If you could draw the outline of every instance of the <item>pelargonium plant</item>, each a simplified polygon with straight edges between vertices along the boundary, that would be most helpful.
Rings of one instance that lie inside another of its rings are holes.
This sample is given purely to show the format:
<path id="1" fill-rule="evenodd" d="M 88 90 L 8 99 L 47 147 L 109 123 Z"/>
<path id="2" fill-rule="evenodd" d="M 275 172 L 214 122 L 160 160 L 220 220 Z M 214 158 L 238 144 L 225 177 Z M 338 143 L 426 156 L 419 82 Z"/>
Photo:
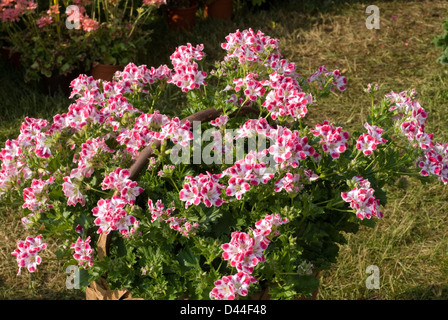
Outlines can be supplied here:
<path id="1" fill-rule="evenodd" d="M 130 63 L 109 82 L 81 75 L 71 82 L 73 102 L 66 113 L 55 115 L 52 120 L 26 118 L 16 139 L 8 140 L 1 152 L 0 193 L 4 202 L 22 203 L 22 222 L 28 237 L 14 253 L 19 269 L 26 267 L 32 273 L 43 259 L 37 254 L 47 247 L 42 243 L 51 235 L 61 246 L 54 252 L 65 264 L 79 266 L 83 287 L 103 277 L 110 289 L 127 289 L 136 297 L 152 299 L 247 299 L 266 291 L 272 299 L 291 299 L 301 296 L 310 296 L 318 287 L 318 273 L 336 262 L 339 244 L 344 244 L 346 233 L 356 233 L 360 226 L 373 226 L 376 220 L 382 218 L 387 198 L 385 188 L 405 175 L 425 179 L 433 175 L 444 183 L 448 181 L 448 146 L 433 141 L 433 136 L 424 130 L 428 114 L 419 103 L 414 90 L 387 94 L 379 103 L 375 102 L 376 86 L 369 85 L 365 92 L 372 97 L 371 114 L 359 131 L 350 132 L 331 120 L 314 121 L 307 115 L 310 108 L 325 108 L 317 103 L 325 100 L 331 91 L 341 92 L 347 89 L 347 80 L 338 70 L 330 71 L 323 65 L 307 78 L 299 74 L 294 63 L 286 60 L 280 52 L 279 40 L 249 29 L 229 34 L 222 46 L 224 58 L 209 72 L 200 67 L 207 55 L 203 45 L 181 45 L 171 56 L 172 66 L 149 67 Z M 182 112 L 171 114 L 158 109 L 164 104 L 162 97 L 175 88 L 182 94 L 170 103 L 181 105 Z M 108 239 L 109 245 L 106 253 L 99 254 L 98 240 L 104 237 Z M 214 117 L 198 122 L 194 116 L 205 113 Z M 134 170 L 137 162 L 141 170 Z"/>

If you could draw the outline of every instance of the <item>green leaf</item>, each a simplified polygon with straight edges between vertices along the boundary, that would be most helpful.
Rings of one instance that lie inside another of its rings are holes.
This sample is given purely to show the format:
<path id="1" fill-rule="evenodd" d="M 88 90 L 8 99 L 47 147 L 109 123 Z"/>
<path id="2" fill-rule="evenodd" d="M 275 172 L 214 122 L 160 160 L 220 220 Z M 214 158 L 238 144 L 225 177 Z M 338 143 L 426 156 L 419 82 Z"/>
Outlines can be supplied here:
<path id="1" fill-rule="evenodd" d="M 65 72 L 69 70 L 70 68 L 71 67 L 69 63 L 66 63 L 62 65 L 60 69 L 62 72 Z"/>
<path id="2" fill-rule="evenodd" d="M 194 268 L 199 267 L 199 258 L 192 252 L 190 248 L 185 248 L 180 250 L 177 256 L 178 260 L 181 264 L 181 265 L 186 267 L 189 268 Z"/>

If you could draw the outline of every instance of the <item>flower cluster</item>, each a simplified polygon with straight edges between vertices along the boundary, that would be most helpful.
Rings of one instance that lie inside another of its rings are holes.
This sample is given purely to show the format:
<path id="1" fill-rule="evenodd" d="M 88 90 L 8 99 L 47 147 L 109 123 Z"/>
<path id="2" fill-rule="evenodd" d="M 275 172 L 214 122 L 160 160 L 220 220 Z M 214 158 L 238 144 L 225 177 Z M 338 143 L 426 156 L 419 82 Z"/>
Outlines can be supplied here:
<path id="1" fill-rule="evenodd" d="M 18 274 L 19 276 L 21 273 L 21 268 L 27 268 L 29 272 L 35 272 L 38 265 L 42 262 L 42 258 L 37 254 L 41 251 L 47 248 L 47 243 L 42 243 L 42 235 L 39 235 L 34 238 L 32 237 L 26 237 L 25 241 L 19 240 L 17 243 L 17 247 L 12 254 L 16 258 L 17 262 L 17 266 L 19 267 Z"/>
<path id="2" fill-rule="evenodd" d="M 53 177 L 46 180 L 38 179 L 33 179 L 30 187 L 24 189 L 23 194 L 24 204 L 21 206 L 24 208 L 28 208 L 32 212 L 42 212 L 52 208 L 53 204 L 47 203 L 50 200 L 48 196 L 46 196 L 49 192 L 49 186 L 54 182 L 55 178 Z"/>
<path id="3" fill-rule="evenodd" d="M 67 198 L 67 205 L 76 206 L 79 202 L 83 207 L 86 203 L 85 188 L 86 188 L 83 182 L 84 178 L 81 170 L 77 169 L 72 169 L 69 176 L 63 176 L 64 183 L 62 185 L 62 189 L 64 194 Z"/>
<path id="4" fill-rule="evenodd" d="M 222 277 L 222 278 L 214 282 L 215 286 L 210 293 L 210 298 L 218 300 L 233 300 L 240 296 L 246 296 L 249 291 L 250 284 L 259 281 L 248 273 L 242 272 L 237 272 L 236 274 Z"/>
<path id="5" fill-rule="evenodd" d="M 398 93 L 392 91 L 385 96 L 392 104 L 389 110 L 395 113 L 394 119 L 402 135 L 406 137 L 411 145 L 415 148 L 419 148 L 424 154 L 418 162 L 420 169 L 420 173 L 424 176 L 434 175 L 445 184 L 448 182 L 448 161 L 447 144 L 433 141 L 433 133 L 426 133 L 425 126 L 428 114 L 416 99 L 417 94 L 415 90 L 411 91 L 405 91 Z"/>
<path id="6" fill-rule="evenodd" d="M 255 101 L 258 98 L 263 96 L 265 92 L 265 88 L 263 86 L 263 82 L 257 80 L 254 74 L 250 73 L 243 79 L 240 78 L 234 79 L 233 82 L 235 86 L 234 90 L 238 93 L 241 89 L 242 90 L 247 99 L 251 101 Z"/>
<path id="7" fill-rule="evenodd" d="M 275 142 L 267 149 L 279 168 L 284 169 L 288 167 L 296 168 L 300 166 L 300 161 L 302 161 L 309 157 L 316 161 L 320 160 L 321 156 L 308 142 L 308 137 L 306 136 L 301 137 L 297 130 L 292 131 L 285 127 L 277 126 L 277 129 L 270 131 L 269 138 Z"/>
<path id="8" fill-rule="evenodd" d="M 375 149 L 376 150 L 378 145 L 386 143 L 387 141 L 386 139 L 382 138 L 382 134 L 384 130 L 375 125 L 371 125 L 366 122 L 364 126 L 368 131 L 368 133 L 364 133 L 357 139 L 356 148 L 361 151 L 366 155 L 371 155 Z"/>
<path id="9" fill-rule="evenodd" d="M 266 35 L 260 31 L 255 32 L 251 29 L 240 31 L 238 30 L 234 33 L 229 34 L 226 38 L 227 42 L 220 44 L 222 48 L 228 52 L 224 59 L 226 61 L 236 59 L 239 64 L 256 63 L 263 63 L 271 55 L 279 55 L 278 39 L 274 39 Z"/>
<path id="10" fill-rule="evenodd" d="M 341 196 L 343 200 L 349 203 L 351 208 L 356 210 L 356 216 L 361 219 L 361 220 L 365 218 L 369 219 L 373 216 L 382 219 L 383 215 L 379 208 L 379 200 L 374 197 L 375 190 L 370 186 L 370 182 L 366 179 L 359 176 L 355 176 L 352 180 L 354 187 L 351 191 L 347 192 L 342 192 Z"/>
<path id="11" fill-rule="evenodd" d="M 49 186 L 55 181 L 55 177 L 51 177 L 47 180 L 37 179 L 33 179 L 30 187 L 25 188 L 23 191 L 23 197 L 24 203 L 21 208 L 26 208 L 32 212 L 26 216 L 22 218 L 22 223 L 24 227 L 28 227 L 30 220 L 28 220 L 37 213 L 46 211 L 53 208 L 53 205 L 48 195 L 49 191 Z"/>
<path id="12" fill-rule="evenodd" d="M 332 158 L 335 159 L 339 158 L 341 153 L 345 152 L 348 146 L 349 132 L 341 132 L 342 128 L 340 127 L 336 127 L 327 120 L 326 120 L 321 124 L 317 124 L 315 128 L 311 130 L 314 136 L 321 136 L 320 144 L 321 144 L 324 152 L 329 153 Z"/>
<path id="13" fill-rule="evenodd" d="M 32 0 L 9 0 L 7 1 L 2 1 L 0 4 L 0 19 L 3 23 L 10 22 L 16 22 L 20 21 L 20 17 L 25 14 L 32 12 L 34 12 L 38 5 L 37 3 Z"/>
<path id="14" fill-rule="evenodd" d="M 151 214 L 151 222 L 153 222 L 164 216 L 169 217 L 171 214 L 175 209 L 174 204 L 172 207 L 168 208 L 165 211 L 165 207 L 161 200 L 157 200 L 155 204 L 153 204 L 153 202 L 150 198 L 148 201 L 148 208 Z"/>
<path id="15" fill-rule="evenodd" d="M 83 177 L 89 177 L 93 174 L 94 170 L 98 165 L 97 163 L 99 159 L 102 152 L 113 154 L 115 151 L 108 147 L 106 143 L 104 138 L 97 138 L 93 139 L 89 139 L 81 145 L 81 152 L 75 156 L 74 161 L 76 161 L 78 165 L 78 169 L 81 170 Z"/>
<path id="16" fill-rule="evenodd" d="M 80 267 L 81 266 L 86 266 L 92 267 L 94 263 L 93 256 L 94 255 L 92 255 L 94 251 L 92 247 L 90 245 L 91 240 L 89 235 L 84 241 L 79 237 L 76 242 L 71 245 L 70 248 L 75 250 L 74 251 L 73 258 L 78 261 Z"/>
<path id="17" fill-rule="evenodd" d="M 245 296 L 248 292 L 250 283 L 259 281 L 251 275 L 256 265 L 261 262 L 265 261 L 264 252 L 274 236 L 278 235 L 278 226 L 290 222 L 286 219 L 282 219 L 277 213 L 270 215 L 266 215 L 264 219 L 260 220 L 255 223 L 256 228 L 252 230 L 252 235 L 238 231 L 234 231 L 231 235 L 231 241 L 222 245 L 223 252 L 222 257 L 225 260 L 229 260 L 231 266 L 237 269 L 237 274 L 229 276 L 225 276 L 221 279 L 214 282 L 215 286 L 210 293 L 211 299 L 219 299 L 232 300 L 238 297 L 238 295 Z"/>
<path id="18" fill-rule="evenodd" d="M 118 230 L 124 237 L 128 238 L 130 234 L 135 233 L 139 225 L 139 221 L 133 216 L 128 214 L 124 208 L 129 203 L 118 196 L 114 196 L 110 199 L 100 199 L 98 202 L 96 207 L 92 209 L 93 214 L 96 218 L 93 223 L 99 227 L 97 233 L 109 234 L 111 231 Z"/>
<path id="19" fill-rule="evenodd" d="M 267 183 L 274 178 L 277 169 L 300 168 L 300 162 L 310 157 L 316 161 L 320 160 L 320 156 L 308 142 L 308 137 L 300 137 L 298 130 L 292 131 L 285 127 L 279 126 L 275 129 L 270 126 L 265 118 L 248 120 L 236 132 L 235 140 L 256 135 L 271 139 L 272 143 L 269 147 L 260 151 L 250 151 L 243 159 L 239 160 L 220 174 L 213 175 L 209 174 L 196 177 L 187 177 L 184 186 L 179 195 L 180 200 L 186 202 L 186 208 L 192 204 L 197 205 L 204 202 L 208 208 L 212 205 L 219 206 L 226 201 L 221 198 L 222 194 L 221 190 L 225 188 L 225 194 L 230 197 L 234 197 L 238 200 L 254 186 Z M 292 188 L 297 192 L 297 188 L 292 187 L 292 175 L 288 174 L 276 183 L 275 191 L 286 189 L 292 192 Z M 311 175 L 315 181 L 315 174 L 307 169 L 305 176 L 310 182 Z M 228 178 L 226 186 L 218 182 L 224 178 Z M 297 175 L 297 181 L 301 177 Z"/>
<path id="20" fill-rule="evenodd" d="M 111 189 L 116 191 L 124 201 L 128 203 L 133 204 L 138 196 L 144 191 L 142 187 L 138 187 L 137 182 L 129 179 L 130 173 L 128 169 L 117 168 L 105 177 L 102 183 L 102 189 L 105 190 Z"/>
<path id="21" fill-rule="evenodd" d="M 336 87 L 339 91 L 345 91 L 347 88 L 347 82 L 346 77 L 343 76 L 339 70 L 335 70 L 332 72 L 328 71 L 325 66 L 320 66 L 317 71 L 308 78 L 308 82 L 316 81 L 321 89 L 325 87 L 330 78 L 331 82 L 330 91 L 334 91 Z"/>
<path id="22" fill-rule="evenodd" d="M 234 196 L 240 201 L 242 194 L 250 190 L 250 187 L 268 183 L 274 176 L 273 172 L 269 172 L 267 164 L 263 160 L 264 157 L 262 153 L 250 152 L 243 160 L 236 161 L 234 165 L 223 171 L 223 176 L 229 177 L 228 181 L 228 185 L 225 191 L 227 196 Z"/>
<path id="23" fill-rule="evenodd" d="M 199 226 L 200 225 L 196 222 L 192 224 L 184 217 L 170 217 L 175 209 L 174 202 L 169 208 L 165 209 L 165 207 L 161 200 L 157 200 L 154 206 L 152 199 L 148 199 L 148 208 L 151 214 L 151 222 L 159 220 L 164 221 L 169 224 L 170 228 L 177 231 L 187 238 L 191 235 L 194 235 Z"/>
<path id="24" fill-rule="evenodd" d="M 291 116 L 295 120 L 305 117 L 308 111 L 307 105 L 313 104 L 313 97 L 309 94 L 305 94 L 295 78 L 285 76 L 275 72 L 270 75 L 270 80 L 265 82 L 271 89 L 262 105 L 271 113 L 271 118 L 275 120 L 279 117 Z"/>
<path id="25" fill-rule="evenodd" d="M 199 228 L 199 224 L 196 222 L 192 224 L 184 217 L 171 217 L 164 221 L 169 224 L 170 228 L 177 231 L 181 234 L 186 237 L 188 237 L 191 235 L 195 235 L 198 228 Z"/>
<path id="26" fill-rule="evenodd" d="M 219 183 L 219 179 L 221 178 L 222 174 L 212 174 L 208 172 L 205 174 L 201 174 L 197 177 L 189 176 L 186 177 L 186 181 L 184 184 L 184 188 L 180 190 L 179 197 L 180 200 L 185 202 L 185 208 L 188 208 L 191 204 L 198 205 L 203 202 L 207 207 L 216 206 L 221 206 L 224 201 L 221 197 L 221 191 L 225 186 Z"/>
<path id="27" fill-rule="evenodd" d="M 206 73 L 198 69 L 199 67 L 195 61 L 201 60 L 204 56 L 203 49 L 203 45 L 198 45 L 194 48 L 190 43 L 183 46 L 179 46 L 171 56 L 170 58 L 174 68 L 174 72 L 168 82 L 172 83 L 181 88 L 184 93 L 194 89 L 198 89 L 202 85 L 206 85 L 205 79 L 207 75 Z"/>

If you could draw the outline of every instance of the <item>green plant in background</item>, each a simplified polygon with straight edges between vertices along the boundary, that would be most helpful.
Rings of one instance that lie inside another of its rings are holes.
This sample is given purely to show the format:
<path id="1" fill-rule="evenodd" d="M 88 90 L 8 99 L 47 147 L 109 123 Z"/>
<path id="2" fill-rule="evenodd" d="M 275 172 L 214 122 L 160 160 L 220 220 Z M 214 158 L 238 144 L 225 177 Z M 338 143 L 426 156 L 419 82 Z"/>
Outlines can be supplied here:
<path id="1" fill-rule="evenodd" d="M 87 0 L 63 1 L 55 0 L 48 5 L 39 5 L 31 0 L 27 4 L 28 10 L 13 9 L 15 4 L 23 4 L 23 0 L 19 0 L 0 5 L 0 19 L 2 23 L 2 27 L 7 33 L 7 39 L 13 47 L 14 51 L 20 53 L 25 71 L 25 81 L 38 80 L 41 76 L 50 77 L 54 75 L 67 75 L 75 71 L 79 74 L 89 72 L 93 62 L 102 62 L 116 64 L 124 64 L 136 60 L 138 52 L 144 49 L 149 40 L 150 30 L 145 30 L 148 20 L 152 13 L 160 4 L 156 1 L 146 1 L 130 4 L 126 1 L 115 1 Z"/>
<path id="2" fill-rule="evenodd" d="M 438 59 L 438 61 L 442 64 L 448 64 L 448 16 L 447 19 L 443 22 L 442 27 L 444 31 L 444 33 L 435 37 L 434 40 L 436 47 L 442 49 L 441 55 Z"/>
<path id="3" fill-rule="evenodd" d="M 58 0 L 54 0 L 49 6 L 39 6 L 31 0 L 28 4 L 29 10 L 24 11 L 16 10 L 14 14 L 10 13 L 17 1 L 4 5 L 0 8 L 1 12 L 2 27 L 7 31 L 7 40 L 12 46 L 13 51 L 19 53 L 25 70 L 25 81 L 38 80 L 41 76 L 50 77 L 55 74 L 66 75 L 74 71 L 84 72 L 88 69 L 91 62 L 89 55 L 91 46 L 90 29 L 85 28 L 69 29 L 65 28 L 65 20 L 67 16 L 60 10 L 65 10 L 65 6 L 61 6 Z M 93 21 L 84 15 L 86 25 Z"/>
<path id="4" fill-rule="evenodd" d="M 144 1 L 138 5 L 135 3 L 130 4 L 122 1 L 114 2 L 99 0 L 99 5 L 102 9 L 100 26 L 94 32 L 93 38 L 94 50 L 91 51 L 93 61 L 104 64 L 123 66 L 132 61 L 137 61 L 140 54 L 144 54 L 147 46 L 150 42 L 151 31 L 147 26 L 153 16 L 152 13 L 163 3 L 160 1 Z"/>

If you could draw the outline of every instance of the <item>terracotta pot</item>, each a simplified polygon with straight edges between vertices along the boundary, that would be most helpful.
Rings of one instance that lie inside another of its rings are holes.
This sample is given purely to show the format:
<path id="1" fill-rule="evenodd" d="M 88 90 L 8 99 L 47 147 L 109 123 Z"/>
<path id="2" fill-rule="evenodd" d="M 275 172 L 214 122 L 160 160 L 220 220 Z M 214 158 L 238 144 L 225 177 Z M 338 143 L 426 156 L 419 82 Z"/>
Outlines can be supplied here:
<path id="1" fill-rule="evenodd" d="M 99 79 L 107 81 L 111 81 L 116 71 L 121 71 L 123 68 L 119 66 L 113 65 L 100 64 L 96 64 L 92 67 L 91 71 L 91 75 L 95 80 L 99 80 Z"/>
<path id="2" fill-rule="evenodd" d="M 208 17 L 212 19 L 230 20 L 232 18 L 233 10 L 233 0 L 217 0 L 212 3 L 208 5 L 205 5 L 204 12 L 205 17 Z"/>
<path id="3" fill-rule="evenodd" d="M 175 30 L 179 30 L 192 31 L 195 24 L 195 18 L 198 7 L 198 3 L 196 1 L 193 6 L 188 8 L 169 8 L 167 11 L 167 21 L 170 29 Z"/>

